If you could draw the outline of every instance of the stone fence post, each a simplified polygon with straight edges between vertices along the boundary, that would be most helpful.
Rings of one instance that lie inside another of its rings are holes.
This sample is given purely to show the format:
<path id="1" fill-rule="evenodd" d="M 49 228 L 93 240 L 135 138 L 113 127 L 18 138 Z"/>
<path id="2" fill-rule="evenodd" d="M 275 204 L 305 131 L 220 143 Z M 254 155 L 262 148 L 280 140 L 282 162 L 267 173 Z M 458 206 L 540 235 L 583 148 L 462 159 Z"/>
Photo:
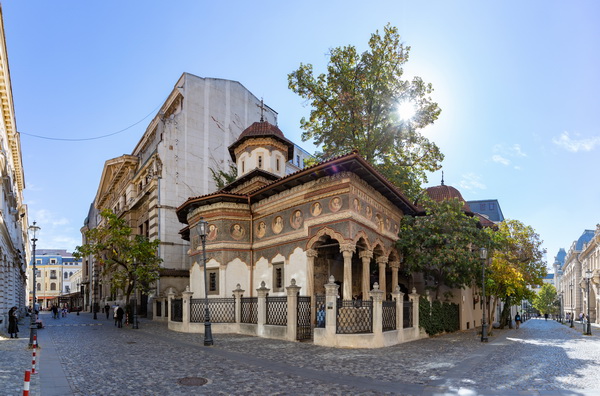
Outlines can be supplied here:
<path id="1" fill-rule="evenodd" d="M 193 295 L 193 292 L 189 290 L 189 286 L 186 286 L 186 290 L 182 294 L 182 331 L 189 332 L 190 325 L 191 309 L 191 299 Z"/>
<path id="2" fill-rule="evenodd" d="M 171 322 L 172 314 L 172 301 L 175 297 L 175 294 L 172 288 L 170 288 L 168 293 L 166 302 L 168 309 L 166 312 L 167 312 L 167 316 L 168 322 Z"/>
<path id="3" fill-rule="evenodd" d="M 419 325 L 419 294 L 416 293 L 416 288 L 413 287 L 412 292 L 409 296 L 410 301 L 413 303 L 413 320 L 414 338 L 418 338 L 420 330 Z"/>
<path id="4" fill-rule="evenodd" d="M 377 337 L 381 337 L 383 331 L 382 328 L 383 315 L 382 314 L 382 302 L 384 291 L 379 289 L 379 283 L 375 282 L 372 289 L 369 294 L 372 299 L 373 308 L 372 319 L 372 330 L 375 337 L 377 340 Z"/>
<path id="5" fill-rule="evenodd" d="M 335 279 L 332 274 L 329 278 L 329 283 L 325 284 L 326 298 L 326 307 L 325 322 L 326 336 L 329 340 L 334 338 L 336 333 L 337 306 L 337 302 L 339 285 L 335 284 Z"/>
<path id="6" fill-rule="evenodd" d="M 262 337 L 265 335 L 265 331 L 264 327 L 266 323 L 266 314 L 267 316 L 266 308 L 267 310 L 266 303 L 266 298 L 270 289 L 266 288 L 265 282 L 262 280 L 260 288 L 257 289 L 257 335 Z"/>
<path id="7" fill-rule="evenodd" d="M 233 294 L 235 299 L 235 323 L 238 323 L 237 324 L 241 323 L 241 299 L 245 290 L 241 290 L 241 285 L 238 283 L 235 290 L 233 290 Z"/>
<path id="8" fill-rule="evenodd" d="M 403 299 L 404 293 L 401 292 L 398 284 L 392 293 L 392 297 L 396 303 L 396 329 L 398 333 L 398 342 L 400 343 L 404 341 L 403 320 L 403 311 L 404 303 Z"/>
<path id="9" fill-rule="evenodd" d="M 286 338 L 290 341 L 295 341 L 297 337 L 297 316 L 298 298 L 299 290 L 302 288 L 296 285 L 296 280 L 292 278 L 290 286 L 286 287 L 287 293 L 287 333 Z"/>

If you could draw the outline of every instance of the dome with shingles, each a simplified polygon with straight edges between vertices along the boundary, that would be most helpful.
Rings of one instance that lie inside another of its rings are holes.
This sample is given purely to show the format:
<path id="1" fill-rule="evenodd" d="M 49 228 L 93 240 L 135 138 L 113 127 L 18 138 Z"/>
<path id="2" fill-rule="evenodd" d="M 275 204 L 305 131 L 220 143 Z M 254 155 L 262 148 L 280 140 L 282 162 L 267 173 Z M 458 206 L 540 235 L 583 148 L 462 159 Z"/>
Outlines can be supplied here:
<path id="1" fill-rule="evenodd" d="M 463 210 L 471 212 L 470 207 L 464 199 L 461 194 L 456 188 L 442 184 L 442 185 L 430 187 L 426 189 L 428 195 L 433 201 L 440 202 L 446 200 L 457 198 L 464 203 Z"/>
<path id="2" fill-rule="evenodd" d="M 252 138 L 271 137 L 284 143 L 288 148 L 288 159 L 293 157 L 294 145 L 286 138 L 281 130 L 277 126 L 265 121 L 258 121 L 260 122 L 255 122 L 243 131 L 235 142 L 229 147 L 229 151 L 232 158 L 235 162 L 235 149 L 245 141 Z"/>

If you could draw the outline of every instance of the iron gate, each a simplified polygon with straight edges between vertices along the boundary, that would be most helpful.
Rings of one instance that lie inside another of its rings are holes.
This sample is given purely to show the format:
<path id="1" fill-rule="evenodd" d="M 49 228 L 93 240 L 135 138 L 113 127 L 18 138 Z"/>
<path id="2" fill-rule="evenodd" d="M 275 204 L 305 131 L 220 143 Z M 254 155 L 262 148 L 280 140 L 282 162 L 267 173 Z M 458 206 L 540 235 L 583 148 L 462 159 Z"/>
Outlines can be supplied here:
<path id="1" fill-rule="evenodd" d="M 297 305 L 297 340 L 301 341 L 306 340 L 312 340 L 311 312 L 311 296 L 298 296 Z"/>

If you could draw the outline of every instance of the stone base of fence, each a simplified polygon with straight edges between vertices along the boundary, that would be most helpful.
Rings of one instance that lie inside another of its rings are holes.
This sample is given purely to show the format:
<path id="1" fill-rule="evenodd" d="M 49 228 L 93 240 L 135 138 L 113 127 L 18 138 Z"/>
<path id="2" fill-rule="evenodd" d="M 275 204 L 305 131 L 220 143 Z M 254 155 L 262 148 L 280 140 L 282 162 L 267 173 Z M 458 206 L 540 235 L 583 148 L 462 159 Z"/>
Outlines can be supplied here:
<path id="1" fill-rule="evenodd" d="M 326 292 L 324 308 L 325 327 L 313 327 L 313 344 L 323 346 L 345 348 L 382 348 L 427 337 L 427 335 L 419 331 L 418 296 L 415 291 L 409 295 L 408 310 L 409 323 L 403 312 L 405 306 L 404 295 L 398 287 L 391 295 L 396 302 L 395 316 L 387 316 L 386 329 L 394 329 L 383 332 L 383 310 L 382 303 L 383 293 L 376 284 L 369 294 L 372 301 L 372 311 L 368 317 L 363 310 L 355 319 L 361 323 L 353 328 L 364 333 L 357 334 L 339 334 L 348 330 L 344 325 L 338 324 L 338 286 L 331 277 L 329 283 L 325 285 Z M 284 312 L 279 307 L 278 316 L 270 321 L 278 324 L 286 317 L 285 325 L 266 324 L 269 320 L 268 303 L 268 290 L 263 281 L 257 291 L 257 302 L 253 302 L 255 308 L 248 308 L 242 313 L 242 299 L 244 291 L 238 286 L 233 292 L 235 299 L 235 323 L 211 323 L 212 334 L 237 334 L 292 341 L 297 339 L 298 320 L 297 313 L 299 288 L 292 279 L 292 284 L 287 288 L 287 306 Z M 190 322 L 190 305 L 192 293 L 187 290 L 182 293 L 182 317 L 168 315 L 168 328 L 174 331 L 204 334 L 204 323 Z M 348 313 L 355 309 L 360 310 L 368 308 L 341 307 L 341 314 Z M 169 293 L 168 298 L 169 308 L 175 298 L 174 294 Z M 387 309 L 394 309 L 393 303 L 387 303 Z M 252 321 L 256 323 L 243 323 L 243 321 Z M 270 304 L 277 304 L 276 300 Z"/>

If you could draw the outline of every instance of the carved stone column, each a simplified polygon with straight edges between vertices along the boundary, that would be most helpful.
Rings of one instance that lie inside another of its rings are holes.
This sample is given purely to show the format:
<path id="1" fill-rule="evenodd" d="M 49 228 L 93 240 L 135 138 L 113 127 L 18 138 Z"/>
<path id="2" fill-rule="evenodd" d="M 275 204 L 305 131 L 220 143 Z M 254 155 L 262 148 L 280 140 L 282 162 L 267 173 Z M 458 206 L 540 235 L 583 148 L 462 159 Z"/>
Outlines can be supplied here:
<path id="1" fill-rule="evenodd" d="M 314 266 L 315 260 L 318 256 L 318 251 L 314 249 L 309 249 L 306 251 L 307 263 L 306 295 L 312 298 L 314 295 Z"/>
<path id="2" fill-rule="evenodd" d="M 355 244 L 344 244 L 340 246 L 340 251 L 342 252 L 344 260 L 343 294 L 342 298 L 345 300 L 352 300 L 352 257 L 355 251 Z"/>
<path id="3" fill-rule="evenodd" d="M 399 261 L 392 261 L 388 263 L 391 268 L 392 275 L 392 279 L 391 286 L 393 291 L 395 291 L 397 286 L 399 285 L 398 277 L 399 273 L 400 263 Z"/>
<path id="4" fill-rule="evenodd" d="M 362 299 L 367 299 L 368 294 L 370 289 L 370 263 L 373 256 L 373 251 L 364 250 L 359 253 L 359 257 L 362 261 Z"/>
<path id="5" fill-rule="evenodd" d="M 385 275 L 386 265 L 388 261 L 388 257 L 379 257 L 377 258 L 377 262 L 379 269 L 379 281 L 380 289 L 383 293 L 383 299 L 387 298 L 386 297 L 386 277 Z"/>

